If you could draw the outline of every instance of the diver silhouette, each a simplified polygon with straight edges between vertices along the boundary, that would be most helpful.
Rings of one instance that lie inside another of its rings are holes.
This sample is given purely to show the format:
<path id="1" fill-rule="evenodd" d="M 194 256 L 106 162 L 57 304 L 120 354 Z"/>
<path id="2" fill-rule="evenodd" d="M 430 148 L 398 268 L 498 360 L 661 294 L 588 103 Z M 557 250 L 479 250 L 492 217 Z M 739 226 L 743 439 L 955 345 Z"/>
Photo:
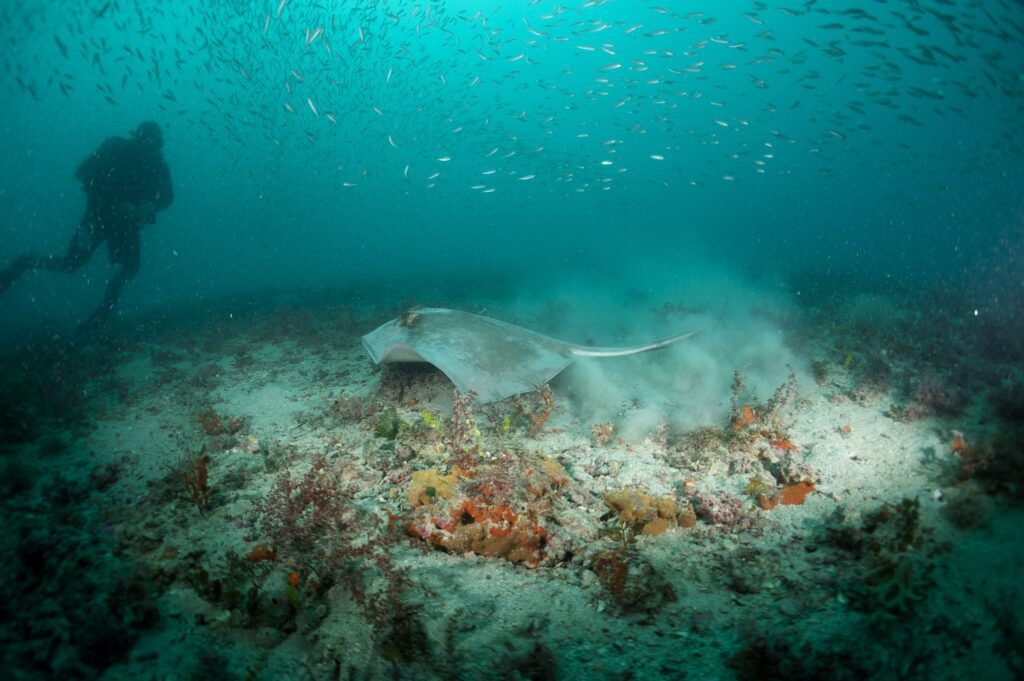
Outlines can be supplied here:
<path id="1" fill-rule="evenodd" d="M 75 174 L 87 196 L 85 213 L 74 232 L 64 256 L 24 254 L 18 257 L 0 273 L 0 293 L 6 291 L 27 269 L 42 269 L 61 272 L 74 272 L 87 263 L 96 249 L 106 240 L 111 263 L 121 268 L 109 279 L 102 303 L 82 326 L 86 328 L 100 325 L 109 317 L 118 303 L 123 285 L 136 276 L 140 265 L 140 232 L 144 224 L 154 224 L 157 213 L 167 208 L 174 200 L 169 168 L 162 154 L 163 136 L 158 123 L 144 120 L 131 134 L 131 138 L 109 137 L 80 165 Z"/>

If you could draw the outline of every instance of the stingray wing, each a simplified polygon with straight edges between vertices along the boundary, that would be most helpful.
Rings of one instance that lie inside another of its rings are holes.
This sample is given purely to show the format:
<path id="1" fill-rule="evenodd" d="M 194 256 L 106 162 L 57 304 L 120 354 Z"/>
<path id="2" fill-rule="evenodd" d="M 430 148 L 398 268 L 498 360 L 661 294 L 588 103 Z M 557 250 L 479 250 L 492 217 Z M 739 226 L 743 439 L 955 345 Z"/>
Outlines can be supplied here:
<path id="1" fill-rule="evenodd" d="M 568 344 L 511 324 L 473 314 L 451 310 L 430 308 L 417 310 L 385 324 L 363 338 L 364 345 L 374 361 L 378 363 L 421 361 L 432 364 L 445 374 L 461 392 L 475 391 L 479 403 L 493 402 L 509 396 L 530 391 L 552 379 L 573 361 L 572 348 Z"/>

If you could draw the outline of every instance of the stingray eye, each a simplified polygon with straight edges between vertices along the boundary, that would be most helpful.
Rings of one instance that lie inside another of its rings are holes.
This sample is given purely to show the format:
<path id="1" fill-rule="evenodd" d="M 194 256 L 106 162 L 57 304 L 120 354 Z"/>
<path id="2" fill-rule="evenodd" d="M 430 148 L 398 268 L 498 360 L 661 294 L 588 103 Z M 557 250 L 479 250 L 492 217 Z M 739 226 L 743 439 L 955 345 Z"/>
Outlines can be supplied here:
<path id="1" fill-rule="evenodd" d="M 413 325 L 417 322 L 421 315 L 411 311 L 403 314 L 400 318 L 399 325 L 405 327 L 409 327 Z"/>

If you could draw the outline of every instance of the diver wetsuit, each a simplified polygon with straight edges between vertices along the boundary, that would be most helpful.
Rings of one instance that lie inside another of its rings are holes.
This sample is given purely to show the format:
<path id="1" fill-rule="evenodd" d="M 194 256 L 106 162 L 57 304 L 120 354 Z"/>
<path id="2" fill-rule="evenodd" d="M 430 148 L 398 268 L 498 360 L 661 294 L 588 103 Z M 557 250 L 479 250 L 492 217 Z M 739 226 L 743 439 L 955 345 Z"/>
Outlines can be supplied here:
<path id="1" fill-rule="evenodd" d="M 162 135 L 156 123 L 147 121 L 139 125 L 130 138 L 110 137 L 77 168 L 76 176 L 87 196 L 86 210 L 73 235 L 67 250 L 63 257 L 23 254 L 0 274 L 0 291 L 6 290 L 25 270 L 34 268 L 73 273 L 85 264 L 99 245 L 106 241 L 111 262 L 121 267 L 108 282 L 103 302 L 86 324 L 103 321 L 115 308 L 123 285 L 137 274 L 140 262 L 140 232 L 143 225 L 153 223 L 158 212 L 167 208 L 173 202 L 173 191 L 168 167 L 162 155 Z"/>

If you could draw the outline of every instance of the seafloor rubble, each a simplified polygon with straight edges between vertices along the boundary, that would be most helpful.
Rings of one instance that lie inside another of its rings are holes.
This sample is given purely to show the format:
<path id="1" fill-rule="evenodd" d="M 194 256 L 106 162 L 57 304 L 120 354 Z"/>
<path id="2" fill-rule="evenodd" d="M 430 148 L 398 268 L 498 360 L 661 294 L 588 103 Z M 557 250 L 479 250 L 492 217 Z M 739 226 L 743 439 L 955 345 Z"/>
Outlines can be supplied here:
<path id="1" fill-rule="evenodd" d="M 775 320 L 804 364 L 766 395 L 748 389 L 743 367 L 737 365 L 719 421 L 684 430 L 669 416 L 639 436 L 624 435 L 642 394 L 610 420 L 587 423 L 563 398 L 557 385 L 488 406 L 456 392 L 440 373 L 423 368 L 377 369 L 365 358 L 358 337 L 389 311 L 329 306 L 287 307 L 158 326 L 97 344 L 11 358 L 4 374 L 4 553 L 8 569 L 1 601 L 3 663 L 21 678 L 213 679 L 576 678 L 1018 678 L 1024 671 L 1018 576 L 1021 567 L 1022 379 L 1010 363 L 973 353 L 975 338 L 951 321 L 942 339 L 918 332 L 914 319 L 880 299 L 824 303 Z"/>

